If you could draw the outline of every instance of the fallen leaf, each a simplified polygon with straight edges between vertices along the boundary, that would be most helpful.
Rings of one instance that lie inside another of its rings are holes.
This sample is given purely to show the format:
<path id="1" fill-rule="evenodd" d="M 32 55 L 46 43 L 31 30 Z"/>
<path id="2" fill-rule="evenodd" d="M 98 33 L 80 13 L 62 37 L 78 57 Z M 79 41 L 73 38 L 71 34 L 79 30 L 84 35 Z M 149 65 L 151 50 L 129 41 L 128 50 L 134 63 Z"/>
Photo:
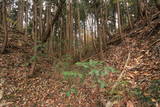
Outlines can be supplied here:
<path id="1" fill-rule="evenodd" d="M 127 107 L 134 107 L 134 106 L 133 102 L 129 101 L 127 103 Z"/>
<path id="2" fill-rule="evenodd" d="M 105 107 L 113 107 L 113 103 L 109 101 L 105 104 Z"/>
<path id="3" fill-rule="evenodd" d="M 0 90 L 0 101 L 3 97 L 3 90 Z"/>

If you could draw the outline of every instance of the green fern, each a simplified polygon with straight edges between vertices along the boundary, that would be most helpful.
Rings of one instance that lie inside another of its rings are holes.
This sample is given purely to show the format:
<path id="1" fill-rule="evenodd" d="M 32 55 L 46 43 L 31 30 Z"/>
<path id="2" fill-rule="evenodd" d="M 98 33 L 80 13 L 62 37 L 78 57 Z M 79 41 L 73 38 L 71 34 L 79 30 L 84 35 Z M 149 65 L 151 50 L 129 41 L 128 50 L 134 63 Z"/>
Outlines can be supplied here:
<path id="1" fill-rule="evenodd" d="M 64 71 L 66 72 L 62 72 L 62 73 L 65 78 L 70 77 L 76 77 L 83 78 L 83 75 L 81 73 L 70 71 Z"/>

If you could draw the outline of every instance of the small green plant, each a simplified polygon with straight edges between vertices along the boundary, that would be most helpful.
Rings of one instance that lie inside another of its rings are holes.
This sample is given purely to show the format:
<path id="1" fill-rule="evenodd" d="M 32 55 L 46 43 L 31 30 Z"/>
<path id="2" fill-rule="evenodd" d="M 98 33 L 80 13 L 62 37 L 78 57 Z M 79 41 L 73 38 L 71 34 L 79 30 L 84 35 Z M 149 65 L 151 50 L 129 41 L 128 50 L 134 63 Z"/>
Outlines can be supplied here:
<path id="1" fill-rule="evenodd" d="M 147 92 L 146 96 L 144 93 L 145 98 L 148 98 L 148 102 L 149 101 L 153 104 L 157 102 L 160 103 L 160 80 L 152 80 L 150 86 L 145 90 L 144 90 L 146 94 Z"/>
<path id="2" fill-rule="evenodd" d="M 97 83 L 99 84 L 100 88 L 105 88 L 106 86 L 106 85 L 105 81 L 98 79 Z"/>
<path id="3" fill-rule="evenodd" d="M 153 105 L 153 103 L 151 99 L 151 96 L 150 96 L 144 92 L 144 91 L 139 88 L 136 88 L 131 91 L 134 96 L 135 96 L 137 100 L 141 102 L 141 103 L 146 105 L 145 103 L 149 103 L 147 105 L 150 104 L 148 105 Z"/>
<path id="4" fill-rule="evenodd" d="M 113 90 L 112 91 L 112 87 L 108 90 L 106 91 L 106 95 L 108 99 L 108 100 L 113 101 L 121 100 L 125 97 L 126 97 L 127 94 L 129 96 L 130 91 L 129 90 L 129 86 L 128 88 L 129 82 L 126 80 L 121 80 L 120 82 L 119 80 L 117 87 Z M 109 86 L 113 86 L 115 83 L 115 81 L 111 82 L 107 85 Z"/>
<path id="5" fill-rule="evenodd" d="M 30 60 L 30 62 L 37 60 L 37 57 L 39 56 L 32 56 Z"/>
<path id="6" fill-rule="evenodd" d="M 71 70 L 70 69 L 72 58 L 70 55 L 65 55 L 63 56 L 62 57 L 62 58 L 57 60 L 55 64 L 54 65 L 56 70 L 62 72 L 67 71 Z M 56 65 L 56 66 L 55 67 L 55 65 Z"/>
<path id="7" fill-rule="evenodd" d="M 151 84 L 147 90 L 148 94 L 149 92 L 152 97 L 154 99 L 158 102 L 160 103 L 160 80 L 155 80 L 151 81 Z"/>
<path id="8" fill-rule="evenodd" d="M 102 65 L 102 62 L 93 60 L 89 60 L 88 62 L 77 62 L 76 65 L 79 66 L 80 66 L 87 69 L 91 69 L 92 67 L 96 67 L 98 65 Z"/>
<path id="9" fill-rule="evenodd" d="M 160 80 L 153 80 L 152 82 L 151 80 L 151 85 L 149 87 L 144 90 L 143 90 L 139 88 L 132 89 L 130 92 L 132 92 L 132 93 L 137 99 L 139 101 L 143 104 L 153 107 L 151 106 L 155 106 L 155 103 L 160 103 Z"/>
<path id="10" fill-rule="evenodd" d="M 105 69 L 104 70 L 108 72 L 114 72 L 112 73 L 118 72 L 115 68 L 108 66 L 103 68 Z"/>
<path id="11" fill-rule="evenodd" d="M 56 71 L 60 71 L 60 72 L 68 70 L 70 64 L 67 62 L 59 61 L 57 62 L 55 67 Z"/>
<path id="12" fill-rule="evenodd" d="M 30 64 L 30 62 L 27 62 L 23 64 L 24 67 L 28 67 Z"/>
<path id="13" fill-rule="evenodd" d="M 66 92 L 66 96 L 68 97 L 72 94 L 78 95 L 77 94 L 78 92 L 76 88 L 71 88 L 70 90 Z"/>
<path id="14" fill-rule="evenodd" d="M 107 83 L 104 81 L 104 77 L 108 75 L 110 73 L 114 73 L 118 72 L 115 68 L 108 66 L 105 65 L 102 61 L 90 60 L 89 61 L 83 62 L 78 62 L 74 65 L 76 66 L 76 70 L 72 69 L 68 70 L 68 67 L 70 66 L 65 67 L 62 71 L 62 75 L 63 75 L 66 80 L 67 78 L 68 83 L 70 86 L 71 87 L 72 87 L 74 83 L 78 81 L 76 80 L 77 81 L 74 80 L 79 78 L 83 81 L 84 81 L 86 77 L 91 77 L 94 83 L 95 84 L 101 88 L 105 88 L 107 87 L 109 83 Z M 72 88 L 70 89 L 72 90 L 67 91 L 66 94 L 68 96 L 70 96 L 70 94 L 75 92 Z M 65 65 L 65 62 L 63 62 L 63 65 Z"/>
<path id="15" fill-rule="evenodd" d="M 112 67 L 108 67 L 107 65 L 107 67 L 103 65 L 103 62 L 94 60 L 90 60 L 87 62 L 77 62 L 76 65 L 84 68 L 84 70 L 85 68 L 87 72 L 87 70 L 90 71 L 86 73 L 88 73 L 88 75 L 92 76 L 94 81 L 101 87 L 99 88 L 105 88 L 106 86 L 106 85 L 105 81 L 101 79 L 101 78 L 105 76 L 110 72 L 117 72 L 117 70 Z"/>
<path id="16" fill-rule="evenodd" d="M 71 71 L 66 71 L 62 72 L 62 73 L 65 78 L 68 78 L 75 77 L 73 78 L 77 77 L 82 78 L 84 76 L 80 73 Z"/>
<path id="17" fill-rule="evenodd" d="M 38 56 L 32 56 L 27 62 L 22 65 L 25 67 L 27 67 L 31 65 L 32 63 L 33 62 L 37 60 L 38 58 Z"/>
<path id="18" fill-rule="evenodd" d="M 37 45 L 33 47 L 34 51 L 36 48 L 37 52 L 37 56 L 47 56 L 47 54 L 45 54 L 45 49 L 47 45 L 47 44 L 42 43 L 41 41 L 37 41 Z"/>
<path id="19" fill-rule="evenodd" d="M 36 49 L 37 51 L 37 55 L 32 56 L 27 63 L 24 64 L 24 66 L 28 66 L 33 62 L 39 59 L 37 58 L 40 56 L 45 56 L 47 55 L 41 52 L 42 51 L 43 51 L 46 45 L 47 44 L 42 44 L 41 41 L 39 41 L 36 43 L 40 45 L 38 45 L 33 47 L 33 49 Z"/>

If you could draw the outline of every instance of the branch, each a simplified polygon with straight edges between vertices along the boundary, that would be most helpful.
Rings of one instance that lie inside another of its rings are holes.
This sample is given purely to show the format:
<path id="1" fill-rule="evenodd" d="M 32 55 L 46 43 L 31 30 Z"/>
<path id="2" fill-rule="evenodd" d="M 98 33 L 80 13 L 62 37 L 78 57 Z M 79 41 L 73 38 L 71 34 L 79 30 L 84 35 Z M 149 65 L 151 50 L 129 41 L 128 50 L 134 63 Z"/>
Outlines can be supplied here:
<path id="1" fill-rule="evenodd" d="M 121 73 L 116 82 L 113 86 L 111 91 L 112 93 L 118 84 L 120 80 L 121 82 L 121 80 L 124 75 L 126 71 L 126 68 L 129 62 L 130 58 L 130 51 L 128 54 L 128 57 L 125 64 L 123 69 Z"/>

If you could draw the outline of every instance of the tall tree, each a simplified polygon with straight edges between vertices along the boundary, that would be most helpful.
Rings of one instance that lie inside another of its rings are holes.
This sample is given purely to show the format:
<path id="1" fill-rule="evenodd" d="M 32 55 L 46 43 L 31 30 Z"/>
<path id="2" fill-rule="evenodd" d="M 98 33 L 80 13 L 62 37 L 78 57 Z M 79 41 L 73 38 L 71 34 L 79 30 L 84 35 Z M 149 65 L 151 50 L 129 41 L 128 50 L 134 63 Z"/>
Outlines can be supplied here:
<path id="1" fill-rule="evenodd" d="M 5 38 L 4 36 L 4 41 L 2 46 L 1 53 L 4 53 L 7 46 L 8 40 L 8 33 L 7 20 L 7 11 L 6 6 L 7 8 L 6 0 L 3 0 L 2 8 L 3 20 L 2 24 L 3 23 L 4 32 Z"/>
<path id="2" fill-rule="evenodd" d="M 23 27 L 24 15 L 24 8 L 25 4 L 24 6 L 25 2 L 24 0 L 19 0 L 18 3 L 18 16 L 17 20 L 18 24 L 17 26 L 19 31 L 22 31 L 24 26 Z"/>
<path id="3" fill-rule="evenodd" d="M 117 10 L 118 22 L 118 27 L 119 33 L 121 36 L 122 31 L 121 24 L 121 18 L 120 5 L 120 1 L 118 0 L 117 1 L 116 5 L 117 3 Z"/>
<path id="4" fill-rule="evenodd" d="M 32 68 L 29 76 L 32 76 L 34 73 L 36 68 L 37 58 L 38 60 L 37 56 L 38 58 L 37 53 L 38 49 L 37 51 L 38 36 L 38 25 L 37 21 L 38 17 L 37 19 L 38 14 L 37 16 L 37 10 L 38 2 L 35 0 L 33 0 L 33 29 L 34 41 L 34 45 L 33 50 L 34 48 L 34 57 L 33 55 L 34 58 L 33 59 Z"/>

